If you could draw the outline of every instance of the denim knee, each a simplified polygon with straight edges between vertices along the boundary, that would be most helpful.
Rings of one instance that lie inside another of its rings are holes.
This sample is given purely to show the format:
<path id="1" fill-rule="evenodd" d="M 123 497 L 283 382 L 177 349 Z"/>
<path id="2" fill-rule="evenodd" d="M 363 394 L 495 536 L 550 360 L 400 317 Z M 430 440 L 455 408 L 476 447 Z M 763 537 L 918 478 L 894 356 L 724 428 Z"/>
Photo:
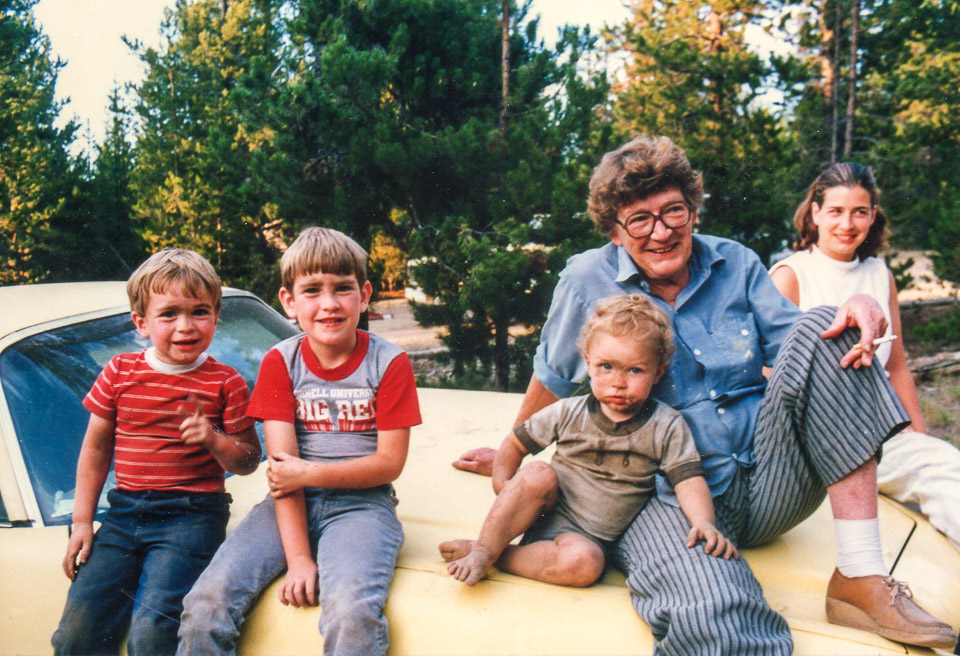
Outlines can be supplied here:
<path id="1" fill-rule="evenodd" d="M 320 630 L 324 640 L 324 654 L 381 654 L 385 652 L 388 643 L 386 619 L 382 613 L 381 599 L 363 592 L 359 586 L 351 590 L 345 590 L 331 598 L 325 597 L 322 603 Z"/>
<path id="2" fill-rule="evenodd" d="M 81 612 L 75 612 L 64 616 L 58 628 L 53 635 L 51 641 L 55 655 L 62 655 L 67 656 L 89 654 L 118 654 L 123 637 L 122 634 L 106 633 L 93 634 L 90 629 L 91 625 L 89 616 Z"/>
<path id="3" fill-rule="evenodd" d="M 127 652 L 129 656 L 143 656 L 151 654 L 164 655 L 174 654 L 177 647 L 177 634 L 179 619 L 158 612 L 135 612 L 132 617 L 127 642 Z"/>
<path id="4" fill-rule="evenodd" d="M 183 611 L 181 617 L 179 633 L 180 647 L 178 654 L 197 654 L 231 652 L 240 628 L 242 617 L 236 621 L 231 614 L 229 600 L 225 594 L 221 594 L 219 590 L 197 585 L 184 599 Z"/>

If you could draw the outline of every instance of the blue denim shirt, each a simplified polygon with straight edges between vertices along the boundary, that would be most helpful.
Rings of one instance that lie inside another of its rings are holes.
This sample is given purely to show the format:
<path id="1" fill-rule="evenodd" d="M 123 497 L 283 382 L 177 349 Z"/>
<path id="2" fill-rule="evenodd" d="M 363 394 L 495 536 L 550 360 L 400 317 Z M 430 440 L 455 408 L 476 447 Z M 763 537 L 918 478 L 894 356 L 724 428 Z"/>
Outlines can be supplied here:
<path id="1" fill-rule="evenodd" d="M 651 396 L 679 411 L 689 425 L 703 461 L 706 479 L 714 496 L 724 493 L 739 466 L 753 465 L 753 434 L 766 383 L 761 366 L 772 366 L 787 331 L 802 313 L 776 289 L 757 254 L 736 242 L 695 233 L 690 264 L 690 281 L 677 297 L 674 308 L 654 295 L 649 297 L 671 317 L 676 352 L 669 369 L 654 388 Z M 560 276 L 533 364 L 538 381 L 559 398 L 572 395 L 587 378 L 587 368 L 576 347 L 577 337 L 597 301 L 612 294 L 649 293 L 649 287 L 624 249 L 609 243 L 602 248 L 590 250 L 571 258 Z M 670 489 L 661 482 L 659 492 L 665 496 Z"/>

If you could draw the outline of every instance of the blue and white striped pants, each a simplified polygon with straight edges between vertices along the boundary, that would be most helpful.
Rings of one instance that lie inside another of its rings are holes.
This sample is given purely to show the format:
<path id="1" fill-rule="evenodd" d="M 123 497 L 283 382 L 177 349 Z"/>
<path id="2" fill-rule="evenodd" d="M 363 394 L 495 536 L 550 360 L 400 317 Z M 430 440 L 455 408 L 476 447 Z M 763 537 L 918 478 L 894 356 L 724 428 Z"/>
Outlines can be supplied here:
<path id="1" fill-rule="evenodd" d="M 881 367 L 839 369 L 839 360 L 856 341 L 851 331 L 831 341 L 819 337 L 835 316 L 835 308 L 816 308 L 805 314 L 792 329 L 781 348 L 760 411 L 754 441 L 755 465 L 749 470 L 741 469 L 726 492 L 716 500 L 718 527 L 740 547 L 761 545 L 803 521 L 823 502 L 827 486 L 839 480 L 877 453 L 882 443 L 910 422 Z M 655 635 L 657 654 L 696 655 L 733 655 L 790 654 L 792 641 L 786 621 L 766 603 L 760 586 L 744 559 L 727 561 L 709 556 L 700 549 L 686 549 L 684 538 L 690 526 L 680 509 L 654 497 L 634 521 L 614 549 L 615 562 L 627 573 L 627 582 L 635 607 Z"/>

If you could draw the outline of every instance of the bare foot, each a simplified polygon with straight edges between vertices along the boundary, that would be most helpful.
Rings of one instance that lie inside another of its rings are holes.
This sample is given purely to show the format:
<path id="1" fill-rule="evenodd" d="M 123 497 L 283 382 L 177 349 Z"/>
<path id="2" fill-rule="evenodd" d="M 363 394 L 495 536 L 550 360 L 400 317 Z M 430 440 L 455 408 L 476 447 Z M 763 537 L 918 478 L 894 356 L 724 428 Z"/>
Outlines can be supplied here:
<path id="1" fill-rule="evenodd" d="M 469 586 L 473 586 L 483 578 L 496 560 L 496 556 L 475 547 L 465 556 L 448 564 L 448 571 L 453 577 Z"/>
<path id="2" fill-rule="evenodd" d="M 444 560 L 448 562 L 462 558 L 470 553 L 476 540 L 461 539 L 444 542 L 439 545 L 439 550 Z"/>

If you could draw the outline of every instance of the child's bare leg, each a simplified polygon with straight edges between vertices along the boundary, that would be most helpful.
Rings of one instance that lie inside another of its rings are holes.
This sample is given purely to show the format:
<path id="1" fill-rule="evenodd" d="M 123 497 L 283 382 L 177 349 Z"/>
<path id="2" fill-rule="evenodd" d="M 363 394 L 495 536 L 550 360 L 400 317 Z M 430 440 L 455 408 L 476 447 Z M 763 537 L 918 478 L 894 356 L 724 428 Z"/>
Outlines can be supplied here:
<path id="1" fill-rule="evenodd" d="M 484 522 L 478 539 L 469 551 L 449 564 L 448 571 L 458 580 L 472 586 L 480 580 L 497 560 L 510 541 L 528 529 L 541 514 L 551 509 L 556 502 L 558 485 L 556 473 L 549 464 L 535 461 L 521 468 L 502 488 Z M 441 543 L 440 550 L 444 556 L 466 552 L 466 546 L 462 540 Z"/>
<path id="2" fill-rule="evenodd" d="M 584 587 L 592 584 L 602 575 L 605 564 L 604 552 L 599 545 L 584 536 L 574 533 L 563 533 L 551 540 L 539 541 L 524 545 L 507 547 L 497 562 L 497 567 L 507 572 L 528 578 L 554 584 L 577 587 Z"/>

